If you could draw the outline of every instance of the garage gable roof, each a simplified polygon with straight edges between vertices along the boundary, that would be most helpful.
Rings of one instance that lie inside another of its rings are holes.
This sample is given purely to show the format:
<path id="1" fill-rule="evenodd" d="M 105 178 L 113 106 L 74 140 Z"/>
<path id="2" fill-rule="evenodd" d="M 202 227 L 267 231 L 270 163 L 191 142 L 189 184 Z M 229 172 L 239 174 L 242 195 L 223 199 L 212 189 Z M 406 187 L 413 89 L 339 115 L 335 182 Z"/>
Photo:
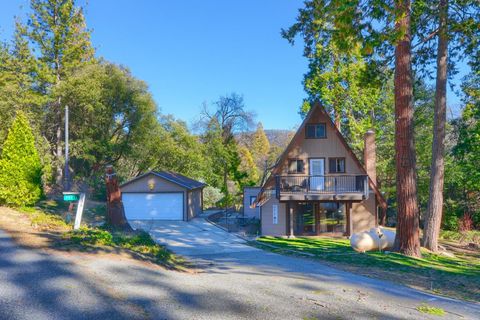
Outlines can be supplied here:
<path id="1" fill-rule="evenodd" d="M 151 174 L 157 176 L 173 183 L 181 186 L 189 190 L 195 190 L 193 189 L 203 188 L 206 184 L 196 180 L 194 180 L 183 175 L 169 171 L 150 171 L 146 173 L 136 177 L 124 183 L 119 187 L 123 187 L 129 184 Z"/>

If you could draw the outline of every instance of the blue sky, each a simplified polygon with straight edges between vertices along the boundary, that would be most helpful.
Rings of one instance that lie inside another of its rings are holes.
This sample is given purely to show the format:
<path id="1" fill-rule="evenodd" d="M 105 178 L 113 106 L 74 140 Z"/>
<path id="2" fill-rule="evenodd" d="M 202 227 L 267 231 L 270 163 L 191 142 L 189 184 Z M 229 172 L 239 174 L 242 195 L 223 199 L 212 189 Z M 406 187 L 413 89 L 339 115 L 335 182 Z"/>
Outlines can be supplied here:
<path id="1" fill-rule="evenodd" d="M 300 120 L 297 111 L 305 94 L 301 82 L 307 66 L 300 46 L 292 46 L 280 36 L 280 29 L 293 23 L 303 1 L 281 0 L 252 0 L 230 1 L 221 0 L 189 1 L 173 1 L 89 0 L 86 9 L 87 26 L 93 31 L 92 40 L 98 55 L 116 63 L 128 66 L 137 77 L 147 82 L 162 113 L 169 113 L 190 123 L 198 118 L 202 102 L 214 102 L 219 96 L 234 92 L 243 94 L 247 108 L 257 112 L 257 120 L 262 121 L 265 127 L 270 129 L 294 127 Z M 0 38 L 10 39 L 14 23 L 14 14 L 23 18 L 29 7 L 29 0 L 3 1 L 0 13 Z"/>
<path id="2" fill-rule="evenodd" d="M 219 96 L 234 92 L 243 94 L 247 108 L 257 113 L 257 120 L 262 122 L 267 129 L 291 129 L 300 122 L 298 109 L 305 95 L 301 82 L 308 65 L 302 55 L 302 43 L 292 46 L 280 36 L 280 30 L 289 26 L 294 22 L 298 10 L 302 5 L 302 0 L 202 0 L 169 1 L 143 0 L 89 0 L 86 9 L 87 24 L 92 31 L 92 41 L 98 55 L 110 61 L 129 67 L 135 76 L 147 82 L 162 113 L 172 114 L 190 124 L 198 119 L 202 102 L 214 102 Z M 24 19 L 29 7 L 29 0 L 3 0 L 0 15 L 0 39 L 11 39 L 15 15 Z M 457 97 L 450 93 L 448 103 L 454 107 L 459 103 Z"/>

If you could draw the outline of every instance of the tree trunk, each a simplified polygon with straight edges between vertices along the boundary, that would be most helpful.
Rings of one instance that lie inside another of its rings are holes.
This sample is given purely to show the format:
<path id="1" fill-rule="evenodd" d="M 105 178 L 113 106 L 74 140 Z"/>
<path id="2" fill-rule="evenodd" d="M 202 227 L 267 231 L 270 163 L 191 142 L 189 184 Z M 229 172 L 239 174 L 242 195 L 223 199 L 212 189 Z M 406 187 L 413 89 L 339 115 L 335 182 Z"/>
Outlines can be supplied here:
<path id="1" fill-rule="evenodd" d="M 107 216 L 108 222 L 113 228 L 125 231 L 131 231 L 132 229 L 127 220 L 125 214 L 123 203 L 121 197 L 121 193 L 117 177 L 114 171 L 112 166 L 106 166 L 106 174 L 105 178 L 107 194 Z"/>
<path id="2" fill-rule="evenodd" d="M 396 0 L 395 5 L 397 14 L 396 29 L 402 32 L 402 38 L 398 42 L 395 49 L 395 73 L 394 77 L 395 93 L 395 117 L 396 121 L 395 128 L 396 173 L 397 199 L 397 220 L 395 250 L 409 256 L 420 257 L 419 223 L 417 197 L 415 145 L 413 131 L 413 83 L 411 65 L 411 42 L 410 15 L 411 5 L 409 0 Z"/>
<path id="3" fill-rule="evenodd" d="M 335 126 L 337 127 L 338 131 L 341 131 L 341 118 L 340 111 L 338 109 L 334 109 L 334 118 Z"/>
<path id="4" fill-rule="evenodd" d="M 424 236 L 423 238 L 424 246 L 434 252 L 438 252 L 438 239 L 440 231 L 443 209 L 444 168 L 444 161 L 446 114 L 446 96 L 447 74 L 447 61 L 448 43 L 447 24 L 448 0 L 440 0 L 439 5 L 439 30 L 437 54 L 437 71 L 435 101 L 433 137 L 431 171 L 429 202 L 425 219 Z"/>

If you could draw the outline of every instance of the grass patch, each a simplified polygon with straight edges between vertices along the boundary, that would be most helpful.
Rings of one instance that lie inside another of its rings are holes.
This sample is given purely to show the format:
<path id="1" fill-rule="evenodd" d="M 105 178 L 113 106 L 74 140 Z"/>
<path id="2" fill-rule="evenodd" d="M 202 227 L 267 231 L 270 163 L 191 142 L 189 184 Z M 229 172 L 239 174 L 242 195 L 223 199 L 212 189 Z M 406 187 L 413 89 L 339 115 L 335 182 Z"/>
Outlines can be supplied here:
<path id="1" fill-rule="evenodd" d="M 439 316 L 443 316 L 445 315 L 445 311 L 441 308 L 439 308 L 427 305 L 428 304 L 422 304 L 416 308 L 416 310 L 422 313 Z"/>
<path id="2" fill-rule="evenodd" d="M 62 217 L 57 214 L 42 211 L 35 208 L 29 207 L 23 207 L 18 210 L 27 215 L 31 222 L 31 225 L 35 228 L 43 231 L 54 230 L 56 231 L 61 230 L 68 230 L 72 228 L 71 224 L 66 223 Z"/>
<path id="3" fill-rule="evenodd" d="M 277 249 L 266 248 L 270 250 L 285 254 L 293 254 L 289 250 L 311 254 L 312 258 L 320 260 L 349 271 L 373 277 L 385 279 L 441 294 L 478 301 L 480 297 L 480 260 L 468 256 L 456 257 L 450 257 L 434 254 L 425 250 L 422 251 L 422 259 L 411 258 L 400 254 L 377 252 L 357 253 L 351 247 L 348 239 L 326 238 L 300 238 L 290 239 L 271 237 L 263 237 L 258 239 L 258 243 L 272 245 Z"/>
<path id="4" fill-rule="evenodd" d="M 90 228 L 84 227 L 79 230 L 73 230 L 63 234 L 63 239 L 84 247 L 91 248 L 98 246 L 109 246 L 128 250 L 141 255 L 154 262 L 172 268 L 177 268 L 181 265 L 185 264 L 184 260 L 173 254 L 164 247 L 156 243 L 146 231 L 135 231 L 130 233 L 126 233 L 117 231 L 112 231 L 102 228 Z"/>
<path id="5" fill-rule="evenodd" d="M 465 243 L 471 243 L 480 244 L 480 231 L 476 230 L 469 231 L 465 232 L 442 230 L 440 234 L 440 238 L 445 240 L 456 241 L 464 244 Z"/>

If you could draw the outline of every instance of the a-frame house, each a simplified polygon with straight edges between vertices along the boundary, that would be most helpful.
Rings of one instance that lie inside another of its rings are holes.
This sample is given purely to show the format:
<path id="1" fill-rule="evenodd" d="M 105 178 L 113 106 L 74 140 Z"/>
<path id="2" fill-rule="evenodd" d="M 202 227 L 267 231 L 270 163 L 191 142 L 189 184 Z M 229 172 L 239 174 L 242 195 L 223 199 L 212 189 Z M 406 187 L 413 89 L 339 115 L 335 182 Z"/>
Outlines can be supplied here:
<path id="1" fill-rule="evenodd" d="M 298 130 L 270 173 L 257 197 L 256 205 L 260 207 L 262 235 L 288 236 L 303 235 L 317 235 L 328 234 L 349 236 L 353 233 L 367 230 L 378 225 L 378 211 L 386 211 L 386 202 L 376 185 L 375 166 L 375 140 L 373 131 L 366 132 L 364 166 L 359 160 L 322 106 L 317 102 L 308 113 Z"/>

